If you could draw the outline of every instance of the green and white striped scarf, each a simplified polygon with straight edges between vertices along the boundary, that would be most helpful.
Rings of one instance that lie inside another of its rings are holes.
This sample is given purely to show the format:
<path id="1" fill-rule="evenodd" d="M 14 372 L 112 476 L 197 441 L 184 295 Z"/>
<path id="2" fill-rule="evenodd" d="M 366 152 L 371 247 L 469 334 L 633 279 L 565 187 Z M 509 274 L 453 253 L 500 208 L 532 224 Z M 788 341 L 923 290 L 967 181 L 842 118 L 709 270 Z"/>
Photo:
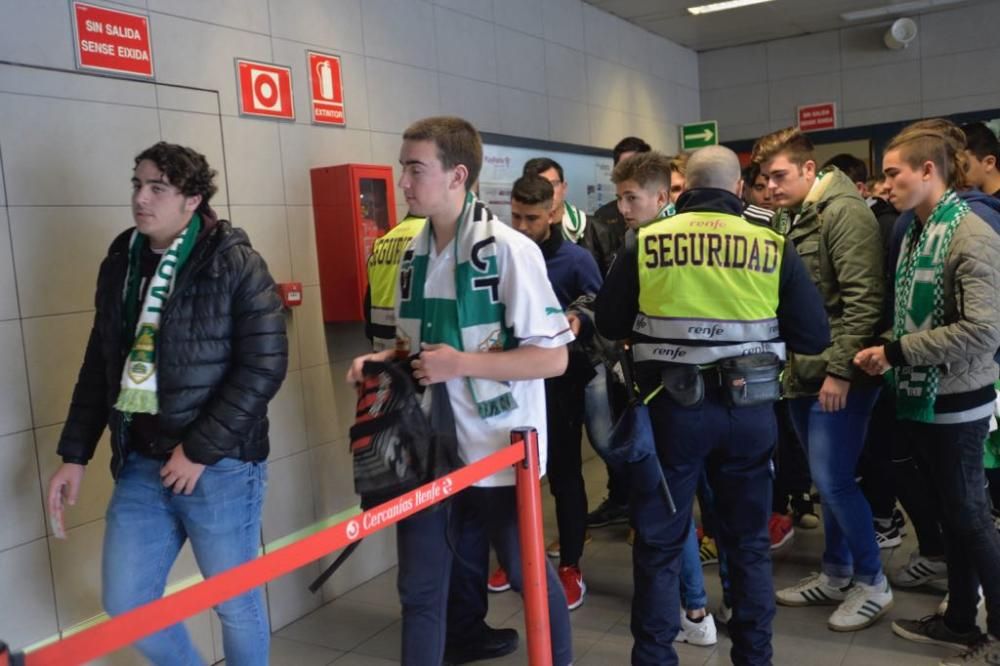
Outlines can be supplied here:
<path id="1" fill-rule="evenodd" d="M 157 371 L 158 336 L 163 309 L 172 292 L 177 277 L 192 251 L 202 225 L 200 216 L 195 213 L 188 225 L 163 254 L 152 277 L 140 307 L 141 282 L 140 267 L 142 254 L 149 242 L 147 237 L 134 230 L 130 240 L 128 271 L 123 292 L 123 333 L 130 350 L 123 369 L 120 392 L 114 408 L 128 415 L 135 413 L 158 414 Z"/>
<path id="2" fill-rule="evenodd" d="M 921 230 L 920 225 L 914 223 L 905 236 L 896 270 L 896 297 L 893 332 L 897 339 L 906 334 L 940 327 L 944 322 L 944 265 L 954 232 L 971 208 L 950 188 L 945 193 L 935 207 Z M 925 423 L 934 422 L 934 406 L 939 388 L 940 373 L 936 366 L 904 366 L 893 369 L 890 376 L 895 385 L 897 396 L 897 417 Z"/>
<path id="3" fill-rule="evenodd" d="M 587 216 L 585 212 L 565 201 L 561 227 L 564 238 L 574 243 L 578 243 L 583 236 L 587 222 Z"/>
<path id="4" fill-rule="evenodd" d="M 425 297 L 424 289 L 428 271 L 430 250 L 434 241 L 432 224 L 427 224 L 412 241 L 402 258 L 396 287 L 397 319 L 397 345 L 413 353 L 419 352 L 422 341 L 441 342 L 463 351 L 494 352 L 517 347 L 513 332 L 505 326 L 505 307 L 499 295 L 500 280 L 495 229 L 503 223 L 469 192 L 459 218 L 453 243 L 455 267 L 455 300 Z M 511 392 L 509 383 L 470 377 L 465 380 L 481 418 L 496 416 L 515 409 L 518 405 Z"/>

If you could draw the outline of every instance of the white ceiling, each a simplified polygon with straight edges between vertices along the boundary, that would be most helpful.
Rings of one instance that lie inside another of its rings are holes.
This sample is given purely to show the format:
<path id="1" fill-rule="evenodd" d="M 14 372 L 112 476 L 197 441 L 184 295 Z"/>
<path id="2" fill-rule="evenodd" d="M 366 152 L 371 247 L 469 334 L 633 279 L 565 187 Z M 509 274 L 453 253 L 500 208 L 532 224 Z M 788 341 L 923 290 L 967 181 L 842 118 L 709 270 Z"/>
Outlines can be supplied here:
<path id="1" fill-rule="evenodd" d="M 697 16 L 689 14 L 686 7 L 705 4 L 716 0 L 584 0 L 590 4 L 689 48 L 700 51 L 811 33 L 867 23 L 882 22 L 896 18 L 956 7 L 955 4 L 918 10 L 910 9 L 904 13 L 861 21 L 847 22 L 839 16 L 846 12 L 876 8 L 900 4 L 914 6 L 913 0 L 775 0 L 762 4 Z M 960 0 L 957 5 L 972 2 L 977 0 Z M 937 3 L 920 2 L 929 6 Z"/>

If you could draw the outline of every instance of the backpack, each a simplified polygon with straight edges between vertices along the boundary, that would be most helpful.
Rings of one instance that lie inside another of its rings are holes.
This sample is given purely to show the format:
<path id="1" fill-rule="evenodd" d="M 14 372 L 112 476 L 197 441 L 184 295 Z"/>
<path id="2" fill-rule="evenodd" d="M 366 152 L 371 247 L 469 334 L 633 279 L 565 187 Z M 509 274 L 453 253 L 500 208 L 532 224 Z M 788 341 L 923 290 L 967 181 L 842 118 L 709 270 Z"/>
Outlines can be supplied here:
<path id="1" fill-rule="evenodd" d="M 355 491 L 361 498 L 361 509 L 367 510 L 458 469 L 463 465 L 459 457 L 454 419 L 446 384 L 440 383 L 431 385 L 432 399 L 430 416 L 424 414 L 418 393 L 418 386 L 410 372 L 410 358 L 402 360 L 383 362 L 366 361 L 362 367 L 363 381 L 359 384 L 356 420 L 350 431 L 350 449 L 352 454 Z M 358 539 L 347 546 L 336 559 L 308 588 L 315 593 L 355 550 L 362 540 Z M 443 501 L 424 510 L 433 511 L 443 507 Z"/>

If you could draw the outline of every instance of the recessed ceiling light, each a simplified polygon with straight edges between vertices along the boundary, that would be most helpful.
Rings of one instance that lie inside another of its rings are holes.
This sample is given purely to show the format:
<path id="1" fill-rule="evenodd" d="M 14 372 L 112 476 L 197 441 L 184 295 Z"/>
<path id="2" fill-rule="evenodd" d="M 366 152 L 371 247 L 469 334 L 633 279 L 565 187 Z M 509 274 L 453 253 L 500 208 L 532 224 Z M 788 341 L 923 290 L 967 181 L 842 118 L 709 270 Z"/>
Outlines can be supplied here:
<path id="1" fill-rule="evenodd" d="M 687 10 L 690 14 L 697 15 L 727 10 L 773 1 L 771 0 L 728 0 L 692 7 L 688 7 Z"/>

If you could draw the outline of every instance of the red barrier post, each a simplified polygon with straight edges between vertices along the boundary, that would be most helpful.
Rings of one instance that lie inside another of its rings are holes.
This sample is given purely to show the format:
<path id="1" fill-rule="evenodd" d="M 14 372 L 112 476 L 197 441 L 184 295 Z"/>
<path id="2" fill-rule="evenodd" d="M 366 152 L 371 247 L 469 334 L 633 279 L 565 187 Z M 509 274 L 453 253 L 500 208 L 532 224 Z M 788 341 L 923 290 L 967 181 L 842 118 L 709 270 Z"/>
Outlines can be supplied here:
<path id="1" fill-rule="evenodd" d="M 524 427 L 511 430 L 511 444 L 523 444 L 525 451 L 524 460 L 515 464 L 517 508 L 523 578 L 523 593 L 529 664 L 533 666 L 552 666 L 552 653 L 547 592 L 546 561 L 543 539 L 538 434 L 534 428 Z"/>

